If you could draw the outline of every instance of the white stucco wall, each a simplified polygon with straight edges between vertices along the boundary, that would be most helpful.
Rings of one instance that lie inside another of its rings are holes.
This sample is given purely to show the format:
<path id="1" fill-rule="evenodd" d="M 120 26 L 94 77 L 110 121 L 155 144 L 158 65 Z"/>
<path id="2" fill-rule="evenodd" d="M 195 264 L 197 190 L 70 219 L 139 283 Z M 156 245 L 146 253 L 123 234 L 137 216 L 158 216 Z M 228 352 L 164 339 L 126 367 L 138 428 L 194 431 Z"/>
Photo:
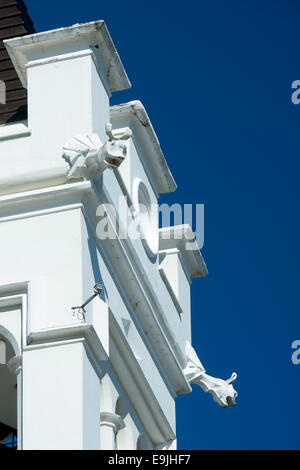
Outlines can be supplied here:
<path id="1" fill-rule="evenodd" d="M 31 285 L 29 331 L 69 324 L 75 322 L 72 312 L 71 307 L 82 303 L 82 266 L 80 224 L 80 210 L 76 209 L 68 211 L 59 212 L 0 223 L 0 255 L 5 270 L 1 270 L 0 277 L 0 286 L 28 280 Z"/>

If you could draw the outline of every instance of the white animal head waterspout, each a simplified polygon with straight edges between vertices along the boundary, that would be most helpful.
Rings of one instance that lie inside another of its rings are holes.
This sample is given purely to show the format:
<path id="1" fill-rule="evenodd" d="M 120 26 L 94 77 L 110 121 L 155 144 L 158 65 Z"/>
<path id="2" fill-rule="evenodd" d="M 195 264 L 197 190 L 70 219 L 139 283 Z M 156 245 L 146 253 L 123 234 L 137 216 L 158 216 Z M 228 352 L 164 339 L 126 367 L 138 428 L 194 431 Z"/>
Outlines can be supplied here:
<path id="1" fill-rule="evenodd" d="M 187 364 L 184 370 L 185 376 L 189 383 L 199 385 L 206 393 L 210 393 L 213 397 L 214 401 L 224 408 L 228 406 L 236 406 L 236 401 L 237 393 L 231 384 L 237 378 L 237 374 L 234 372 L 229 379 L 225 380 L 213 377 L 207 374 L 197 354 L 192 346 L 187 341 L 186 350 Z"/>
<path id="2" fill-rule="evenodd" d="M 103 144 L 97 134 L 89 134 L 79 135 L 70 140 L 63 148 L 63 158 L 69 163 L 70 167 L 67 177 L 69 179 L 75 179 L 84 178 L 90 176 L 94 177 L 95 173 L 100 173 L 107 169 L 114 170 L 119 167 L 126 157 L 127 153 L 127 146 L 124 141 L 128 140 L 132 134 L 130 129 L 126 128 L 121 131 L 113 131 L 110 122 L 106 126 L 106 132 L 109 140 Z"/>

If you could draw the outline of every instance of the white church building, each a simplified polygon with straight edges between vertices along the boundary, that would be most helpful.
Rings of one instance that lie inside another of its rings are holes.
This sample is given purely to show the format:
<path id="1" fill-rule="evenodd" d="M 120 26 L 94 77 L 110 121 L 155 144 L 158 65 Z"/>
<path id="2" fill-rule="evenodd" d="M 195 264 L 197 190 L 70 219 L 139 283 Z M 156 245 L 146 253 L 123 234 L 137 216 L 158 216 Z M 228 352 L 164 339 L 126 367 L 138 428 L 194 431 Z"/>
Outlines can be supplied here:
<path id="1" fill-rule="evenodd" d="M 178 395 L 190 393 L 194 382 L 209 394 L 202 399 L 213 399 L 222 407 L 235 404 L 236 392 L 231 384 L 236 374 L 227 380 L 217 379 L 207 374 L 191 344 L 190 283 L 207 275 L 207 268 L 189 225 L 159 228 L 158 195 L 175 191 L 176 185 L 144 106 L 139 100 L 110 107 L 110 94 L 127 89 L 131 85 L 104 21 L 94 22 L 38 33 L 29 28 L 24 31 L 9 27 L 0 49 L 0 73 L 9 99 L 0 106 L 0 442 L 21 449 L 100 449 L 113 450 L 176 449 L 175 399 Z M 16 15 L 28 24 L 26 8 L 22 1 L 16 1 Z M 0 0 L 0 18 L 6 18 L 9 1 Z"/>

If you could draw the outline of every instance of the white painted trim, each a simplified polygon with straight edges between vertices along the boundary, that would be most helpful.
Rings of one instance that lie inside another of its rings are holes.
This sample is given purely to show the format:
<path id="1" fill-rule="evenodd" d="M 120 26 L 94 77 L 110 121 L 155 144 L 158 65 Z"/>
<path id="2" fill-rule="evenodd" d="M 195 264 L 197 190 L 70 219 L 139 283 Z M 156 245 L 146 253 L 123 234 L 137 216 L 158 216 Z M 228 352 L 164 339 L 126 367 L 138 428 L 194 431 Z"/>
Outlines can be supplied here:
<path id="1" fill-rule="evenodd" d="M 49 343 L 53 343 L 70 340 L 74 340 L 82 338 L 86 341 L 97 362 L 107 361 L 108 357 L 99 337 L 95 331 L 93 325 L 88 323 L 81 323 L 79 324 L 75 324 L 54 328 L 45 329 L 37 331 L 31 331 L 28 336 L 28 340 L 29 346 L 27 346 L 26 350 L 32 346 L 36 347 L 46 343 L 48 348 Z"/>
<path id="2" fill-rule="evenodd" d="M 63 193 L 74 191 L 75 192 L 79 191 L 83 191 L 91 189 L 91 181 L 84 181 L 82 182 L 70 183 L 56 186 L 27 191 L 23 192 L 0 196 L 0 204 L 5 203 L 15 203 L 21 201 L 28 200 L 39 199 L 43 196 L 55 196 L 60 195 Z"/>
<path id="3" fill-rule="evenodd" d="M 158 223 L 151 206 L 151 199 L 147 187 L 143 181 L 139 178 L 135 178 L 133 184 L 132 190 L 133 196 L 133 202 L 135 210 L 136 215 L 140 215 L 140 198 L 139 200 L 140 187 L 149 202 L 145 201 L 144 205 L 147 209 L 149 213 L 148 224 L 148 230 L 144 227 L 143 223 L 140 223 L 141 233 L 141 240 L 144 248 L 147 254 L 150 259 L 155 260 L 158 254 Z"/>
<path id="4" fill-rule="evenodd" d="M 100 425 L 103 426 L 105 425 L 113 428 L 114 433 L 117 434 L 118 431 L 124 428 L 125 428 L 125 424 L 123 418 L 115 413 L 105 411 L 100 413 Z"/>
<path id="5" fill-rule="evenodd" d="M 2 308 L 14 306 L 22 306 L 23 296 L 21 295 L 12 295 L 10 296 L 0 297 L 0 308 Z"/>
<path id="6" fill-rule="evenodd" d="M 32 130 L 22 123 L 17 123 L 15 124 L 8 124 L 1 126 L 0 127 L 0 141 L 20 137 L 26 137 L 31 135 L 32 134 Z"/>
<path id="7" fill-rule="evenodd" d="M 31 60 L 24 66 L 26 70 L 33 67 L 45 65 L 69 60 L 76 59 L 84 57 L 91 56 L 94 64 L 99 75 L 103 83 L 105 89 L 109 97 L 111 97 L 111 93 L 109 84 L 98 62 L 95 54 L 92 49 L 86 49 L 86 50 L 63 54 L 56 55 L 54 56 L 41 59 Z"/>
<path id="8" fill-rule="evenodd" d="M 74 59 L 93 55 L 93 51 L 91 49 L 87 49 L 87 50 L 80 51 L 52 56 L 53 57 L 47 57 L 42 59 L 38 59 L 32 60 L 30 61 L 25 64 L 25 68 L 27 69 L 32 67 L 44 65 L 62 61 Z"/>
<path id="9" fill-rule="evenodd" d="M 35 344 L 31 344 L 24 347 L 23 350 L 25 352 L 51 348 L 54 347 L 72 344 L 85 342 L 85 338 L 79 336 L 78 338 L 72 339 L 61 340 L 57 341 L 43 342 Z"/>
<path id="10" fill-rule="evenodd" d="M 26 280 L 27 281 L 21 280 L 16 280 L 4 285 L 0 285 L 0 298 L 1 300 L 1 296 L 6 297 L 16 295 L 14 296 L 19 296 L 22 294 L 27 294 L 29 289 L 30 283 L 30 281 Z"/>
<path id="11" fill-rule="evenodd" d="M 39 215 L 48 214 L 80 208 L 82 205 L 82 194 L 91 190 L 91 184 L 88 180 L 82 182 L 72 183 L 29 191 L 2 196 L 0 196 L 0 210 L 3 215 L 0 219 L 0 223 L 3 222 L 16 220 L 34 217 Z M 49 208 L 49 198 L 56 198 L 56 207 L 52 208 Z M 26 208 L 31 208 L 32 204 L 38 205 L 36 209 L 26 212 Z M 78 197 L 79 202 L 72 202 L 72 199 L 76 193 Z M 44 204 L 48 208 L 40 208 Z M 6 213 L 4 212 L 6 208 Z"/>
<path id="12" fill-rule="evenodd" d="M 0 218 L 0 223 L 17 220 L 31 218 L 43 215 L 51 214 L 59 212 L 69 211 L 70 210 L 79 209 L 83 207 L 83 203 L 79 203 L 77 204 L 72 204 L 64 206 L 61 206 L 54 208 L 29 212 L 25 214 L 21 214 L 10 216 Z"/>
<path id="13" fill-rule="evenodd" d="M 10 359 L 7 364 L 8 367 L 11 373 L 17 375 L 21 372 L 22 368 L 22 355 L 18 355 L 20 356 L 15 356 Z"/>

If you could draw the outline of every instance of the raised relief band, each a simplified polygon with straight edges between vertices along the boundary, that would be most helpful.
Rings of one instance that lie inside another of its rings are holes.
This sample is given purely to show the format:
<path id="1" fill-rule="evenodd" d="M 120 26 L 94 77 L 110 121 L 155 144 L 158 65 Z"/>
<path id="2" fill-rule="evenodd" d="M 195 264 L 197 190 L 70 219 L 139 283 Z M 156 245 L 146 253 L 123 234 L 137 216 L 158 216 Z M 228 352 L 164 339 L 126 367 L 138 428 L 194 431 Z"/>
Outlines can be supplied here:
<path id="1" fill-rule="evenodd" d="M 117 414 L 109 412 L 101 412 L 100 415 L 100 425 L 103 426 L 108 426 L 113 428 L 115 435 L 121 429 L 125 428 L 125 424 L 121 416 L 117 415 Z"/>
<path id="2" fill-rule="evenodd" d="M 13 356 L 7 363 L 7 365 L 11 373 L 13 373 L 16 375 L 20 374 L 19 373 L 22 369 L 22 356 Z"/>

